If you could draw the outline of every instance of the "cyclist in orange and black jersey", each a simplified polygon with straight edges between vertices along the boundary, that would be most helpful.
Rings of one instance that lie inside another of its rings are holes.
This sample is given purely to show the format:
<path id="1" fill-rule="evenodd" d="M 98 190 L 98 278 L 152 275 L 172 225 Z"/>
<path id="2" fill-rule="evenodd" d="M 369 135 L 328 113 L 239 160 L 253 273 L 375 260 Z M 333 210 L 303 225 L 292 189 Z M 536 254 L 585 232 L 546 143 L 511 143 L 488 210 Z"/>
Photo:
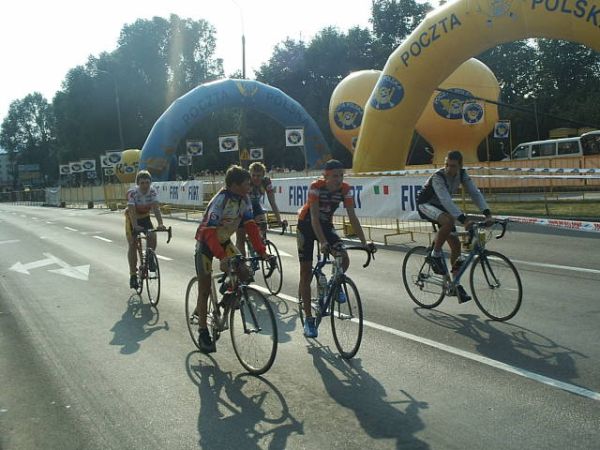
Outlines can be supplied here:
<path id="1" fill-rule="evenodd" d="M 333 216 L 341 202 L 346 209 L 350 223 L 364 247 L 373 250 L 373 243 L 367 244 L 362 228 L 355 212 L 353 199 L 350 185 L 343 182 L 344 168 L 339 160 L 329 160 L 325 165 L 325 169 L 322 178 L 311 183 L 309 190 L 307 202 L 299 212 L 297 231 L 297 242 L 300 265 L 300 275 L 299 290 L 306 319 L 304 329 L 305 337 L 317 337 L 317 329 L 310 305 L 311 300 L 310 287 L 314 246 L 314 241 L 318 239 L 322 252 L 331 251 L 333 246 L 341 241 L 333 226 Z M 345 272 L 349 265 L 349 259 L 347 253 L 342 250 L 342 267 Z"/>

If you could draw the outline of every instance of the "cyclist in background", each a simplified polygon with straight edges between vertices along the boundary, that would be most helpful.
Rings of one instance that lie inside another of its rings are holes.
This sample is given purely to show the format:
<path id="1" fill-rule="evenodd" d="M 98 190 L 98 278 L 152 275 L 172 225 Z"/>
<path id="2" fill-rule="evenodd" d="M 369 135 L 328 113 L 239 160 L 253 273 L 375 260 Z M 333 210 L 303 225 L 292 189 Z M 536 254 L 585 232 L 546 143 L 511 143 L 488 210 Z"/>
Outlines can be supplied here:
<path id="1" fill-rule="evenodd" d="M 300 274 L 299 291 L 306 319 L 304 325 L 304 336 L 314 338 L 318 336 L 316 321 L 312 315 L 311 306 L 311 282 L 314 241 L 318 240 L 323 253 L 327 252 L 341 254 L 342 258 L 342 266 L 345 273 L 350 264 L 347 252 L 338 246 L 342 241 L 335 231 L 333 224 L 333 216 L 341 201 L 346 209 L 351 224 L 363 246 L 371 252 L 376 251 L 373 243 L 367 244 L 362 228 L 355 212 L 353 198 L 350 185 L 343 181 L 344 169 L 340 161 L 331 159 L 325 164 L 323 177 L 311 183 L 307 201 L 299 212 L 297 231 L 297 242 L 300 265 Z M 345 301 L 344 294 L 340 289 L 340 302 Z"/>
<path id="2" fill-rule="evenodd" d="M 455 223 L 458 222 L 463 225 L 465 229 L 469 229 L 473 221 L 461 211 L 452 199 L 452 195 L 457 193 L 461 185 L 466 189 L 473 201 L 483 214 L 488 222 L 492 220 L 491 212 L 483 196 L 463 167 L 463 157 L 460 151 L 449 151 L 445 159 L 445 167 L 438 170 L 427 180 L 417 199 L 417 207 L 419 215 L 424 219 L 438 225 L 439 228 L 429 260 L 435 274 L 446 275 L 446 270 L 443 258 L 442 246 L 447 241 L 451 250 L 450 259 L 453 273 L 458 272 L 457 261 L 460 255 L 461 245 L 457 236 L 451 233 L 456 231 Z M 471 299 L 462 286 L 456 287 L 459 303 L 463 303 Z"/>
<path id="3" fill-rule="evenodd" d="M 260 162 L 254 162 L 249 166 L 249 170 L 251 178 L 249 197 L 251 201 L 254 218 L 264 237 L 268 228 L 266 211 L 261 204 L 261 197 L 266 194 L 272 209 L 276 216 L 279 226 L 283 225 L 280 213 L 275 200 L 272 184 L 270 178 L 266 176 L 266 167 Z M 242 226 L 236 232 L 236 245 L 241 254 L 246 256 L 246 250 L 245 246 L 246 240 L 246 232 Z"/>
<path id="4" fill-rule="evenodd" d="M 225 182 L 226 187 L 222 189 L 211 199 L 196 233 L 195 267 L 198 278 L 198 296 L 196 308 L 194 314 L 198 316 L 200 350 L 204 353 L 210 353 L 216 350 L 207 326 L 207 303 L 211 287 L 212 261 L 214 256 L 219 259 L 221 271 L 226 272 L 228 259 L 240 253 L 232 243 L 230 237 L 238 228 L 242 224 L 258 254 L 264 259 L 269 259 L 260 235 L 260 231 L 253 218 L 251 205 L 248 195 L 250 188 L 250 175 L 248 171 L 239 166 L 233 165 L 226 171 Z M 240 273 L 241 279 L 247 279 L 248 273 Z"/>
<path id="5" fill-rule="evenodd" d="M 136 176 L 136 187 L 129 189 L 127 193 L 127 209 L 125 210 L 126 224 L 126 235 L 128 242 L 128 260 L 130 272 L 130 288 L 134 289 L 138 289 L 138 283 L 136 274 L 137 256 L 136 240 L 135 235 L 149 229 L 155 229 L 150 218 L 150 211 L 153 212 L 158 222 L 157 229 L 164 230 L 164 227 L 158 201 L 158 193 L 151 185 L 152 181 L 151 174 L 145 170 L 140 170 Z M 147 241 L 148 247 L 154 250 L 156 249 L 156 235 L 151 233 L 147 237 Z M 149 262 L 148 270 L 155 271 L 153 258 Z"/>

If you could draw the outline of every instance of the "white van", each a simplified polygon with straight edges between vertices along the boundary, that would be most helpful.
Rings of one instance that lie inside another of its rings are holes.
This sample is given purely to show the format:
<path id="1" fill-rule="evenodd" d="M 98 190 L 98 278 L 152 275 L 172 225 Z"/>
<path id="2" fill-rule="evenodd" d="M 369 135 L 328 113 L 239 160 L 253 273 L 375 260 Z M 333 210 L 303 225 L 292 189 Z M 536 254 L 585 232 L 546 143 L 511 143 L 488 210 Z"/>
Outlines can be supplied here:
<path id="1" fill-rule="evenodd" d="M 512 152 L 512 160 L 532 160 L 544 158 L 577 157 L 577 156 L 598 154 L 597 143 L 600 139 L 600 129 L 586 133 L 579 137 L 575 137 L 535 141 L 519 144 Z"/>

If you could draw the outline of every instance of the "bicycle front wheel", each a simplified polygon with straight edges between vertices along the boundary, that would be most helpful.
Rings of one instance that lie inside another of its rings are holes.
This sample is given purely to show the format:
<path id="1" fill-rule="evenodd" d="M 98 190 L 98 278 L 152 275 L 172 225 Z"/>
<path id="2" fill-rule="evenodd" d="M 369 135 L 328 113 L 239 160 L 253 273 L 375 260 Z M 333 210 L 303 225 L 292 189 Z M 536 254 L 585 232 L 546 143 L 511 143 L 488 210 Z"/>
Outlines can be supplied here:
<path id="1" fill-rule="evenodd" d="M 522 299 L 522 286 L 520 277 L 515 267 L 507 257 L 497 252 L 486 250 L 483 254 L 477 257 L 472 265 L 470 273 L 470 287 L 475 301 L 482 312 L 491 319 L 498 321 L 505 321 L 513 317 L 519 310 Z"/>
<path id="2" fill-rule="evenodd" d="M 276 267 L 271 270 L 269 263 L 265 261 L 261 261 L 261 268 L 266 287 L 272 295 L 277 295 L 281 290 L 283 278 L 281 258 L 278 250 L 275 244 L 268 240 L 265 243 L 268 254 L 275 256 Z"/>
<path id="3" fill-rule="evenodd" d="M 407 292 L 413 301 L 420 306 L 424 308 L 433 308 L 439 305 L 445 297 L 445 287 L 447 280 L 447 275 L 436 275 L 426 259 L 429 253 L 429 249 L 423 246 L 417 246 L 412 249 L 406 254 L 403 262 L 402 271 L 403 282 Z"/>
<path id="4" fill-rule="evenodd" d="M 147 275 L 146 280 L 147 294 L 151 305 L 155 306 L 159 303 L 161 282 L 160 277 L 160 270 L 157 256 L 152 249 L 148 248 L 146 251 L 146 259 Z M 150 267 L 154 269 L 154 271 L 150 270 Z"/>
<path id="5" fill-rule="evenodd" d="M 359 349 L 361 343 L 363 331 L 363 314 L 360 296 L 357 288 L 353 281 L 345 275 L 341 282 L 332 289 L 331 296 L 331 322 L 334 340 L 337 348 L 343 358 L 349 359 L 355 356 Z"/>
<path id="6" fill-rule="evenodd" d="M 242 366 L 250 373 L 254 375 L 260 375 L 269 370 L 275 359 L 278 344 L 277 327 L 274 313 L 266 297 L 256 289 L 245 287 L 241 297 L 237 299 L 231 310 L 230 317 L 230 331 L 233 347 L 236 355 Z"/>
<path id="7" fill-rule="evenodd" d="M 188 332 L 194 344 L 198 349 L 200 348 L 198 340 L 199 317 L 196 313 L 195 314 L 198 296 L 198 279 L 196 275 L 190 281 L 187 286 L 185 302 L 185 316 Z M 213 300 L 209 296 L 207 306 L 207 326 L 213 340 L 216 344 L 220 334 L 218 324 L 218 313 L 216 313 Z"/>

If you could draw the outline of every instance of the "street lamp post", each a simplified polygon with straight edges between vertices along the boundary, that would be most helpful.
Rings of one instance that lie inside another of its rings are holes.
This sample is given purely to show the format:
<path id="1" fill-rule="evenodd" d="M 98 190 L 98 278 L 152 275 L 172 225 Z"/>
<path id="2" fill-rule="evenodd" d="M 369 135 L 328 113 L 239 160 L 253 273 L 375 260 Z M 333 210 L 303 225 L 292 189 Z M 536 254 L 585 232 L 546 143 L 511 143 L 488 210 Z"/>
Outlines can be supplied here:
<path id="1" fill-rule="evenodd" d="M 117 115 L 118 123 L 118 129 L 119 133 L 120 145 L 121 150 L 124 150 L 124 142 L 121 117 L 120 104 L 119 94 L 118 87 L 115 77 L 112 73 L 105 70 L 97 69 L 97 72 L 104 73 L 110 76 L 110 77 L 113 82 Z"/>
<path id="2" fill-rule="evenodd" d="M 245 45 L 245 41 L 244 22 L 243 11 L 241 7 L 236 0 L 231 0 L 238 8 L 240 13 L 241 27 L 242 36 L 241 34 L 242 50 L 242 78 L 245 79 L 246 77 L 246 66 Z"/>

